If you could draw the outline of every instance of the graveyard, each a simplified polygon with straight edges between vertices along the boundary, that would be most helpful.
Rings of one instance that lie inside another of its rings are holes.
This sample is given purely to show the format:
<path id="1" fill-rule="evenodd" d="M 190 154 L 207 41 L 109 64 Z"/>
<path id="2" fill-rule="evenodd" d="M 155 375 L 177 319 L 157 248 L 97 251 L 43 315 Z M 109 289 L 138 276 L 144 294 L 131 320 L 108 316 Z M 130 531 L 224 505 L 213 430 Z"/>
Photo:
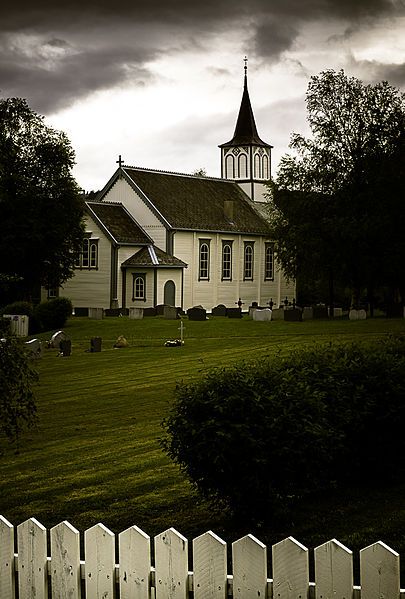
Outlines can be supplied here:
<path id="1" fill-rule="evenodd" d="M 44 346 L 41 357 L 35 361 L 41 380 L 37 389 L 38 424 L 21 437 L 18 448 L 4 446 L 0 462 L 0 513 L 16 525 L 33 516 L 49 528 L 66 519 L 81 531 L 101 522 L 116 532 L 135 524 L 152 536 L 172 526 L 188 537 L 196 536 L 210 529 L 229 541 L 251 532 L 261 539 L 273 543 L 291 534 L 311 547 L 334 537 L 352 548 L 363 547 L 380 539 L 398 551 L 405 551 L 403 497 L 405 486 L 402 482 L 392 488 L 350 489 L 350 502 L 342 492 L 301 507 L 294 521 L 271 529 L 246 527 L 243 522 L 235 522 L 212 510 L 208 504 L 198 498 L 184 477 L 163 453 L 157 441 L 162 434 L 160 423 L 167 413 L 177 382 L 201 376 L 209 369 L 241 362 L 241 369 L 258 356 L 287 355 L 292 349 L 308 345 L 357 340 L 367 342 L 389 334 L 405 333 L 405 320 L 379 318 L 357 321 L 347 319 L 288 321 L 255 321 L 246 314 L 241 318 L 209 317 L 204 321 L 183 320 L 183 332 L 180 320 L 170 320 L 160 317 L 132 320 L 126 317 L 111 317 L 98 320 L 81 317 L 72 317 L 63 330 L 71 343 L 71 355 L 61 357 L 57 349 L 45 347 L 53 331 L 38 335 Z M 169 346 L 165 342 L 179 338 L 182 333 L 185 344 Z M 119 336 L 126 338 L 127 347 L 113 348 Z M 91 351 L 92 338 L 100 338 L 96 351 Z"/>

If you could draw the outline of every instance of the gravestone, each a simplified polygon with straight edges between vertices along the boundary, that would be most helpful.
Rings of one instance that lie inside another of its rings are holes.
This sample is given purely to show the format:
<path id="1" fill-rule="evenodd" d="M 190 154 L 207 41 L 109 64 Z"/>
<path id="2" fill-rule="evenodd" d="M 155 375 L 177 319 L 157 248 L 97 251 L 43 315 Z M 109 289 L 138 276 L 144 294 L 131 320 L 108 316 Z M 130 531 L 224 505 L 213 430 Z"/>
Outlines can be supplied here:
<path id="1" fill-rule="evenodd" d="M 62 330 L 61 330 L 59 331 L 58 331 L 53 334 L 49 343 L 49 347 L 51 348 L 55 348 L 60 349 L 60 342 L 67 339 L 67 337 L 66 333 Z"/>
<path id="2" fill-rule="evenodd" d="M 155 307 L 149 307 L 143 309 L 143 316 L 146 317 L 152 317 L 157 315 L 157 312 Z"/>
<path id="3" fill-rule="evenodd" d="M 174 320 L 176 320 L 178 316 L 178 310 L 177 308 L 173 306 L 165 305 L 164 308 L 163 315 L 165 319 Z"/>
<path id="4" fill-rule="evenodd" d="M 305 320 L 309 320 L 313 319 L 313 308 L 309 306 L 305 306 L 303 309 L 302 315 L 302 319 Z"/>
<path id="5" fill-rule="evenodd" d="M 37 359 L 42 357 L 42 350 L 43 352 L 42 344 L 40 340 L 36 338 L 33 339 L 25 343 L 25 346 L 28 351 L 29 352 L 31 357 Z"/>
<path id="6" fill-rule="evenodd" d="M 103 319 L 103 308 L 90 308 L 87 310 L 89 310 L 88 314 L 90 319 L 95 319 L 100 320 L 98 319 Z"/>
<path id="7" fill-rule="evenodd" d="M 227 313 L 227 317 L 230 318 L 242 318 L 242 311 L 241 307 L 237 307 L 239 308 L 228 308 Z"/>
<path id="8" fill-rule="evenodd" d="M 144 310 L 143 308 L 135 307 L 130 307 L 129 310 L 129 318 L 132 319 L 143 319 L 144 314 Z"/>
<path id="9" fill-rule="evenodd" d="M 73 311 L 75 316 L 78 317 L 88 317 L 89 315 L 89 308 L 87 307 L 75 307 Z"/>
<path id="10" fill-rule="evenodd" d="M 341 318 L 343 315 L 343 309 L 340 307 L 334 307 L 333 312 L 333 317 L 336 318 Z M 330 315 L 330 308 L 328 311 Z"/>
<path id="11" fill-rule="evenodd" d="M 272 320 L 283 320 L 284 318 L 284 309 L 282 308 L 277 308 L 272 310 Z"/>
<path id="12" fill-rule="evenodd" d="M 302 320 L 302 312 L 300 308 L 288 308 L 284 310 L 284 321 L 295 322 L 301 322 Z"/>
<path id="13" fill-rule="evenodd" d="M 90 352 L 92 353 L 96 353 L 101 352 L 102 342 L 102 338 L 100 337 L 94 337 L 90 339 Z"/>
<path id="14" fill-rule="evenodd" d="M 104 310 L 104 316 L 107 317 L 112 317 L 127 316 L 129 312 L 127 308 L 110 308 Z"/>
<path id="15" fill-rule="evenodd" d="M 367 317 L 366 311 L 363 309 L 358 310 L 354 309 L 351 309 L 349 312 L 349 320 L 353 321 L 356 320 L 365 320 Z"/>
<path id="16" fill-rule="evenodd" d="M 272 312 L 273 311 L 268 308 L 263 308 L 265 309 L 257 309 L 253 310 L 252 315 L 253 320 L 256 321 L 271 321 L 272 317 Z"/>
<path id="17" fill-rule="evenodd" d="M 71 340 L 69 339 L 62 339 L 59 344 L 59 351 L 60 349 L 59 355 L 64 357 L 72 355 L 71 354 Z"/>
<path id="18" fill-rule="evenodd" d="M 217 316 L 226 317 L 227 315 L 227 309 L 225 305 L 221 304 L 220 304 L 213 308 L 212 307 L 212 312 L 211 312 L 213 316 Z"/>
<path id="19" fill-rule="evenodd" d="M 328 317 L 328 311 L 326 306 L 324 305 L 317 305 L 313 307 L 313 318 L 316 319 L 327 319 Z"/>
<path id="20" fill-rule="evenodd" d="M 206 319 L 206 310 L 200 306 L 196 306 L 187 310 L 187 315 L 189 320 L 196 321 L 205 321 Z"/>
<path id="21" fill-rule="evenodd" d="M 2 318 L 10 320 L 10 327 L 11 333 L 15 335 L 20 337 L 24 337 L 28 336 L 29 322 L 29 317 L 26 315 L 8 315 L 4 314 Z"/>

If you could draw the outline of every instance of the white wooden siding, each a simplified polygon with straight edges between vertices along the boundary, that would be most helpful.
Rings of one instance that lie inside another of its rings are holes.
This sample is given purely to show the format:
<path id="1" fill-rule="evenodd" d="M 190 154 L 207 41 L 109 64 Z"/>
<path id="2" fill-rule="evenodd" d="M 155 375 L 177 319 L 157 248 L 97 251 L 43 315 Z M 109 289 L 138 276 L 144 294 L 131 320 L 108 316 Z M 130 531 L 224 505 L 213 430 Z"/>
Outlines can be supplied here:
<path id="1" fill-rule="evenodd" d="M 164 251 L 166 251 L 166 229 L 162 223 L 128 183 L 122 178 L 117 180 L 113 186 L 103 198 L 103 201 L 122 203 L 133 216 L 138 223 L 152 238 L 157 246 Z"/>
<path id="2" fill-rule="evenodd" d="M 92 231 L 92 237 L 99 238 L 98 245 L 98 269 L 76 269 L 73 278 L 67 281 L 60 290 L 60 295 L 71 299 L 74 307 L 91 307 L 110 308 L 110 302 L 111 259 L 111 245 L 110 241 L 103 232 L 90 217 L 85 217 L 85 231 Z"/>

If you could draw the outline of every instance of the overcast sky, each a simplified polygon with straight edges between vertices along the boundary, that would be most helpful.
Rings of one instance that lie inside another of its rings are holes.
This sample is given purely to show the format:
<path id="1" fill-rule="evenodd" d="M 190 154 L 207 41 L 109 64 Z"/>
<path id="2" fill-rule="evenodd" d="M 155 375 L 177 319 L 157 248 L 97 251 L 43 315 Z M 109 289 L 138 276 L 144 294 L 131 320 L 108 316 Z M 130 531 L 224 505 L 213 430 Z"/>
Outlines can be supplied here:
<path id="1" fill-rule="evenodd" d="M 341 69 L 367 82 L 385 80 L 405 90 L 405 0 L 160 0 L 35 0 L 19 0 L 2 7 L 0 19 L 0 95 L 24 97 L 33 109 L 46 117 L 46 123 L 66 132 L 76 152 L 75 176 L 80 186 L 88 191 L 102 188 L 116 168 L 116 161 L 120 153 L 126 164 L 182 172 L 205 168 L 209 175 L 220 176 L 219 145 L 232 137 L 242 94 L 243 80 L 243 58 L 247 54 L 249 90 L 260 138 L 273 145 L 273 173 L 277 170 L 278 159 L 287 151 L 291 131 L 306 133 L 305 93 L 310 76 L 329 68 Z"/>

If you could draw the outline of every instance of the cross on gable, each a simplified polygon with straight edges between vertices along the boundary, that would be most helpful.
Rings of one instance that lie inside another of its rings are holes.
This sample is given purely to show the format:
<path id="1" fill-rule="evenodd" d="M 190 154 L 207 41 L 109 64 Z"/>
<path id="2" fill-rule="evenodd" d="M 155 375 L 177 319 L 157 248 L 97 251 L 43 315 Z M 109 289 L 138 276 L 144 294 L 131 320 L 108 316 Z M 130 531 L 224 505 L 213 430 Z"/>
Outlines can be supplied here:
<path id="1" fill-rule="evenodd" d="M 122 159 L 121 155 L 119 155 L 119 159 L 116 162 L 119 166 L 120 169 L 123 164 L 124 162 Z"/>

